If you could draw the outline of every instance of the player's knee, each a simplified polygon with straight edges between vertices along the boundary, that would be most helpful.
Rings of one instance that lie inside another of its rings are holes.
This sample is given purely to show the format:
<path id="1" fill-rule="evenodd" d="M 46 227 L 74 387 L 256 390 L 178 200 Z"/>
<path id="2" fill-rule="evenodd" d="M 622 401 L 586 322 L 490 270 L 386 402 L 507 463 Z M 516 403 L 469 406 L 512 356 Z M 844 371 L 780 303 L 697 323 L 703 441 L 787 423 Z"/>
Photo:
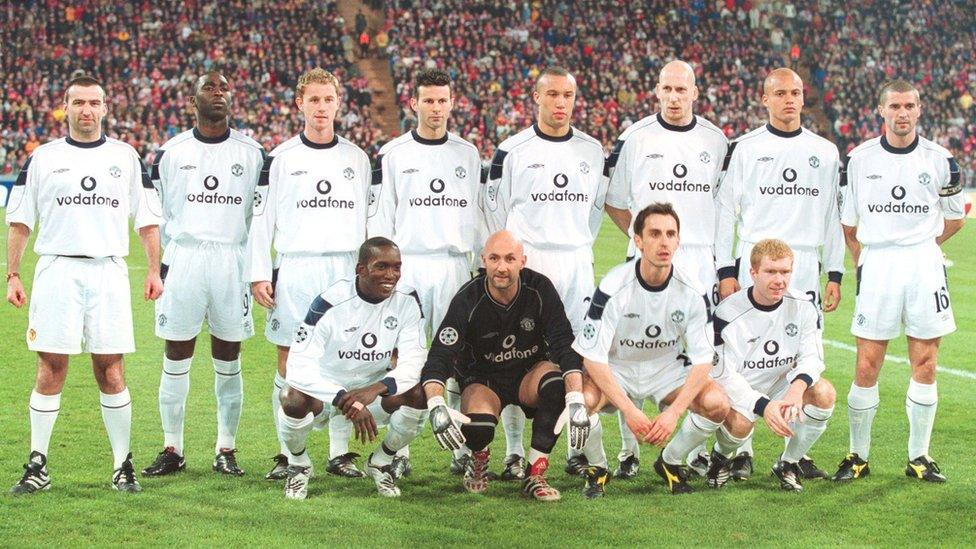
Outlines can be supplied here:
<path id="1" fill-rule="evenodd" d="M 225 341 L 215 337 L 211 336 L 212 357 L 222 361 L 235 361 L 239 358 L 241 343 L 239 342 Z"/>
<path id="2" fill-rule="evenodd" d="M 293 418 L 303 418 L 310 412 L 308 400 L 302 393 L 287 385 L 280 393 L 279 399 L 283 413 Z"/>
<path id="3" fill-rule="evenodd" d="M 836 388 L 827 380 L 822 378 L 807 390 L 809 395 L 807 402 L 819 408 L 832 408 L 836 401 Z"/>
<path id="4" fill-rule="evenodd" d="M 701 399 L 702 411 L 700 415 L 715 423 L 722 423 L 728 415 L 730 410 L 730 404 L 728 399 L 724 392 L 715 385 L 711 385 L 703 394 Z"/>
<path id="5" fill-rule="evenodd" d="M 473 451 L 480 451 L 487 447 L 493 439 L 495 430 L 498 420 L 494 415 L 488 414 L 477 413 L 468 415 L 471 421 L 461 427 L 462 433 L 466 440 L 466 446 Z"/>
<path id="6" fill-rule="evenodd" d="M 736 438 L 745 438 L 753 431 L 753 423 L 738 412 L 734 410 L 730 410 L 723 423 L 724 427 L 729 434 Z"/>
<path id="7" fill-rule="evenodd" d="M 165 346 L 165 356 L 170 360 L 178 361 L 187 359 L 192 357 L 194 353 L 195 343 L 195 339 L 184 341 L 171 341 L 167 340 Z M 216 351 L 213 352 L 216 356 Z"/>
<path id="8" fill-rule="evenodd" d="M 390 424 L 390 428 L 397 431 L 411 439 L 416 437 L 421 431 L 425 423 L 427 410 L 410 407 L 406 406 L 402 406 L 394 413 L 398 416 L 395 420 L 391 418 Z"/>

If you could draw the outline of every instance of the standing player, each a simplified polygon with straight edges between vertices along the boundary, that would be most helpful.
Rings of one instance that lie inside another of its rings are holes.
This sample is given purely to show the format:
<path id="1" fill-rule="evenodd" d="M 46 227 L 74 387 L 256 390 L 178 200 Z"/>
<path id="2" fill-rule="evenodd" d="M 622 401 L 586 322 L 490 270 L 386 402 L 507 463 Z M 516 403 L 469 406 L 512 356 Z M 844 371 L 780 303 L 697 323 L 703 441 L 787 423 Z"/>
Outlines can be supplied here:
<path id="1" fill-rule="evenodd" d="M 396 242 L 404 255 L 403 283 L 417 291 L 425 314 L 425 332 L 430 335 L 440 324 L 452 297 L 463 284 L 470 280 L 472 255 L 480 250 L 484 237 L 484 217 L 479 205 L 481 157 L 474 146 L 447 130 L 447 124 L 453 105 L 450 76 L 439 70 L 422 70 L 415 78 L 410 105 L 419 118 L 416 129 L 389 142 L 380 149 L 373 172 L 373 195 L 378 196 L 375 212 L 367 222 L 369 236 L 387 236 Z M 461 475 L 463 451 L 457 451 L 451 470 Z M 453 395 L 458 395 L 457 384 L 452 377 Z"/>
<path id="2" fill-rule="evenodd" d="M 795 254 L 791 287 L 806 295 L 826 312 L 836 310 L 840 300 L 840 284 L 843 271 L 844 243 L 838 213 L 839 154 L 834 144 L 800 126 L 803 103 L 803 82 L 791 69 L 781 68 L 771 71 L 764 81 L 762 101 L 768 112 L 769 124 L 748 133 L 731 144 L 725 163 L 726 174 L 719 190 L 716 247 L 720 297 L 724 298 L 751 284 L 747 270 L 739 268 L 741 258 L 750 258 L 750 248 L 761 238 L 775 238 L 785 241 Z M 743 445 L 732 469 L 735 478 L 747 478 L 752 472 L 752 447 L 750 440 Z M 827 475 L 807 459 L 801 465 L 805 478 L 823 478 Z M 828 280 L 821 300 L 820 287 L 821 268 L 827 274 Z M 738 246 L 733 249 L 733 236 L 738 233 Z"/>
<path id="3" fill-rule="evenodd" d="M 728 397 L 709 377 L 714 354 L 710 340 L 709 299 L 695 279 L 671 263 L 679 246 L 680 221 L 675 209 L 667 203 L 654 203 L 639 211 L 634 222 L 634 241 L 642 257 L 617 266 L 604 277 L 591 302 L 586 321 L 573 346 L 583 357 L 586 374 L 583 391 L 589 409 L 598 412 L 619 409 L 628 431 L 640 434 L 644 440 L 662 446 L 675 430 L 683 411 L 690 410 L 677 434 L 666 446 L 655 464 L 655 470 L 666 482 L 670 493 L 691 492 L 683 465 L 687 455 L 719 428 L 729 410 Z M 587 460 L 585 498 L 602 497 L 609 476 L 599 416 L 591 422 L 590 433 L 584 451 Z M 652 422 L 636 404 L 649 397 L 662 411 Z"/>
<path id="4" fill-rule="evenodd" d="M 425 356 L 426 336 L 423 331 L 422 314 L 416 292 L 405 288 L 395 289 L 400 278 L 401 258 L 397 246 L 387 238 L 377 237 L 365 241 L 359 248 L 355 279 L 339 280 L 313 300 L 295 334 L 287 365 L 286 387 L 282 392 L 278 423 L 279 435 L 289 452 L 285 498 L 305 500 L 312 469 L 306 446 L 308 436 L 316 423 L 324 421 L 333 409 L 354 420 L 357 435 L 363 442 L 375 440 L 378 426 L 389 423 L 390 428 L 379 448 L 367 460 L 367 471 L 374 480 L 380 495 L 387 497 L 400 496 L 393 462 L 398 451 L 414 439 L 423 428 L 425 403 L 418 383 Z M 394 349 L 397 353 L 397 366 L 390 371 Z"/>
<path id="5" fill-rule="evenodd" d="M 462 287 L 454 298 L 433 342 L 422 376 L 433 433 L 443 448 L 455 450 L 465 443 L 474 453 L 463 476 L 463 485 L 468 492 L 482 493 L 487 489 L 489 448 L 500 413 L 506 405 L 519 406 L 534 416 L 528 473 L 523 483 L 523 493 L 540 501 L 558 500 L 561 494 L 543 478 L 548 466 L 548 457 L 558 438 L 557 421 L 564 410 L 571 411 L 570 437 L 579 442 L 585 440 L 589 424 L 583 401 L 580 357 L 571 348 L 573 335 L 561 301 L 551 282 L 543 275 L 524 267 L 526 260 L 521 244 L 511 232 L 501 231 L 488 238 L 481 257 L 487 270 Z M 461 387 L 461 412 L 471 419 L 461 427 L 453 420 L 444 400 L 444 385 L 450 376 L 457 376 Z"/>
<path id="6" fill-rule="evenodd" d="M 304 131 L 275 148 L 265 162 L 255 196 L 254 217 L 248 240 L 251 290 L 255 300 L 269 310 L 265 333 L 268 340 L 278 346 L 277 367 L 272 400 L 276 418 L 285 377 L 288 352 L 299 324 L 312 300 L 335 281 L 350 277 L 355 268 L 357 249 L 365 239 L 369 188 L 370 164 L 366 153 L 351 142 L 335 134 L 334 123 L 340 100 L 340 85 L 336 77 L 323 69 L 315 68 L 304 73 L 298 80 L 295 102 L 305 117 Z M 355 467 L 347 447 L 351 425 L 337 414 L 330 424 L 330 458 L 328 472 L 344 476 L 360 477 L 364 474 Z M 286 447 L 281 440 L 281 453 L 275 457 L 276 464 L 266 479 L 283 479 L 287 468 Z M 273 265 L 270 252 L 273 241 L 277 256 Z"/>
<path id="7" fill-rule="evenodd" d="M 722 426 L 716 433 L 716 442 L 710 457 L 710 467 L 706 474 L 708 486 L 719 489 L 732 478 L 732 457 L 750 435 L 759 416 L 776 435 L 789 438 L 784 451 L 771 470 L 785 490 L 801 491 L 803 475 L 799 463 L 825 430 L 833 411 L 836 395 L 833 385 L 821 375 L 825 368 L 823 357 L 821 313 L 808 296 L 790 287 L 794 257 L 788 245 L 781 240 L 765 239 L 756 243 L 750 250 L 750 274 L 754 281 L 753 285 L 723 300 L 716 309 L 713 320 L 718 361 L 712 375 L 729 396 L 732 408 Z"/>
<path id="8" fill-rule="evenodd" d="M 204 319 L 208 320 L 215 376 L 214 387 L 217 403 L 217 437 L 213 470 L 223 474 L 244 475 L 236 461 L 235 442 L 243 398 L 240 353 L 241 341 L 253 335 L 250 292 L 244 277 L 244 252 L 252 213 L 255 188 L 263 165 L 264 151 L 258 143 L 228 126 L 232 94 L 228 80 L 217 71 L 198 77 L 192 102 L 195 108 L 195 127 L 167 141 L 156 154 L 151 176 L 162 198 L 166 244 L 161 271 L 168 290 L 156 304 L 156 335 L 166 340 L 159 394 L 159 406 L 164 435 L 164 449 L 143 474 L 149 476 L 167 475 L 185 468 L 183 438 L 185 404 L 189 389 L 189 374 L 197 336 Z"/>
<path id="9" fill-rule="evenodd" d="M 38 353 L 37 380 L 30 397 L 31 451 L 22 478 L 10 491 L 15 494 L 28 494 L 51 488 L 46 464 L 50 438 L 58 413 L 70 355 L 91 352 L 94 375 L 100 391 L 102 414 L 114 458 L 113 488 L 127 493 L 142 490 L 134 475 L 130 450 L 131 398 L 124 377 L 123 354 L 135 351 L 127 265 L 129 220 L 131 216 L 147 256 L 148 272 L 144 285 L 144 298 L 155 300 L 163 291 L 159 268 L 160 200 L 136 151 L 131 146 L 102 135 L 102 121 L 107 112 L 104 88 L 93 77 L 79 76 L 67 83 L 63 105 L 68 122 L 69 135 L 38 147 L 26 161 L 12 190 L 6 216 L 9 227 L 7 259 L 7 301 L 19 308 L 29 300 L 18 272 L 30 231 L 39 226 L 34 248 L 39 257 L 36 265 L 26 338 L 29 349 Z"/>
<path id="10" fill-rule="evenodd" d="M 594 286 L 592 246 L 601 221 L 604 195 L 604 157 L 601 142 L 570 126 L 577 90 L 575 78 L 564 69 L 551 67 L 540 73 L 533 92 L 534 99 L 539 108 L 537 123 L 500 143 L 493 158 L 484 198 L 488 228 L 491 232 L 509 230 L 524 243 L 528 267 L 548 277 L 559 293 L 575 334 L 581 327 Z M 522 433 L 524 429 L 525 417 L 516 406 L 503 413 L 507 444 L 506 469 L 502 478 L 520 478 L 524 473 Z"/>
<path id="11" fill-rule="evenodd" d="M 879 92 L 878 111 L 884 120 L 884 135 L 861 144 L 851 152 L 845 179 L 842 221 L 846 238 L 857 267 L 857 295 L 851 331 L 857 338 L 856 374 L 847 399 L 850 430 L 850 453 L 841 463 L 833 480 L 852 480 L 867 476 L 872 423 L 880 402 L 877 382 L 889 340 L 898 336 L 904 323 L 912 372 L 905 403 L 909 424 L 907 476 L 931 482 L 945 482 L 945 477 L 928 452 L 938 399 L 935 377 L 940 338 L 956 330 L 949 296 L 947 274 L 940 245 L 960 230 L 965 221 L 962 182 L 958 165 L 948 150 L 918 135 L 916 128 L 921 108 L 918 89 L 906 81 L 896 80 L 885 84 Z"/>
<path id="12" fill-rule="evenodd" d="M 715 196 L 721 174 L 721 164 L 728 147 L 728 142 L 721 130 L 693 112 L 693 105 L 698 97 L 694 71 L 688 63 L 677 60 L 665 64 L 660 73 L 655 92 L 661 105 L 660 112 L 634 123 L 621 134 L 607 163 L 611 178 L 604 208 L 617 226 L 630 237 L 632 218 L 644 207 L 654 202 L 671 203 L 680 219 L 687 220 L 674 261 L 678 268 L 689 274 L 707 293 L 713 307 L 719 303 L 714 253 L 715 229 Z M 618 456 L 620 464 L 615 474 L 618 478 L 631 478 L 639 472 L 639 448 L 636 438 L 627 428 L 622 412 L 619 416 L 623 446 Z M 644 403 L 636 400 L 634 404 L 639 410 Z M 705 466 L 704 459 L 697 459 Z"/>

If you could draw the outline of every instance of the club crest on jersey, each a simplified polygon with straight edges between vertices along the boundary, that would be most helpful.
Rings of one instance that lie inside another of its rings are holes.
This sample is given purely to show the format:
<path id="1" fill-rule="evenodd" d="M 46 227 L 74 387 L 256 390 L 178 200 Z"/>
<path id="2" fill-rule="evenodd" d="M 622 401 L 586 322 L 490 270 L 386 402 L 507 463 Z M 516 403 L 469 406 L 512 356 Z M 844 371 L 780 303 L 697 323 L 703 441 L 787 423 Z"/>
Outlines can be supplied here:
<path id="1" fill-rule="evenodd" d="M 579 165 L 579 171 L 583 174 L 588 174 L 590 170 L 590 166 L 588 162 L 584 161 L 582 161 Z"/>
<path id="2" fill-rule="evenodd" d="M 699 156 L 699 158 L 702 163 L 706 164 L 710 163 L 711 159 L 711 158 L 710 154 L 706 151 L 702 151 Z"/>
<path id="3" fill-rule="evenodd" d="M 452 327 L 443 327 L 440 332 L 438 336 L 439 341 L 443 344 L 449 346 L 454 345 L 458 340 L 459 335 L 457 331 Z"/>
<path id="4" fill-rule="evenodd" d="M 120 177 L 122 173 L 121 169 L 117 166 L 113 166 L 109 168 L 109 174 L 114 178 L 118 178 Z"/>
<path id="5" fill-rule="evenodd" d="M 672 311 L 671 318 L 672 321 L 679 324 L 683 322 L 685 317 L 684 313 L 680 310 Z"/>
<path id="6" fill-rule="evenodd" d="M 241 164 L 237 163 L 236 163 L 232 166 L 231 171 L 234 176 L 238 177 L 242 176 L 244 172 L 244 168 Z"/>
<path id="7" fill-rule="evenodd" d="M 158 317 L 157 322 L 160 327 L 164 327 L 165 326 L 167 322 L 167 317 L 163 314 L 159 314 Z"/>
<path id="8" fill-rule="evenodd" d="M 355 176 L 355 171 L 351 168 L 346 167 L 343 171 L 343 176 L 348 180 L 352 180 Z"/>
<path id="9" fill-rule="evenodd" d="M 862 314 L 858 314 L 855 319 L 855 321 L 857 325 L 862 326 L 864 325 L 866 321 L 866 317 Z"/>
<path id="10" fill-rule="evenodd" d="M 391 330 L 395 330 L 398 326 L 398 322 L 397 318 L 393 316 L 388 316 L 384 321 L 384 325 L 387 329 Z"/>
<path id="11" fill-rule="evenodd" d="M 455 169 L 455 176 L 460 179 L 462 179 L 466 178 L 467 174 L 465 168 L 461 166 L 457 166 Z"/>
<path id="12" fill-rule="evenodd" d="M 932 179 L 930 175 L 926 172 L 922 172 L 918 177 L 919 184 L 926 185 L 930 184 Z"/>
<path id="13" fill-rule="evenodd" d="M 520 327 L 525 331 L 529 332 L 534 330 L 535 324 L 534 320 L 528 317 L 524 317 L 520 322 Z"/>
<path id="14" fill-rule="evenodd" d="M 308 333 L 305 326 L 300 326 L 296 333 L 296 342 L 300 343 L 304 342 L 308 337 Z"/>
<path id="15" fill-rule="evenodd" d="M 818 168 L 820 165 L 820 160 L 816 155 L 812 156 L 808 159 L 809 165 L 813 168 Z"/>
<path id="16" fill-rule="evenodd" d="M 272 320 L 270 324 L 271 328 L 272 331 L 276 331 L 280 328 L 280 324 L 279 320 L 276 318 Z"/>
<path id="17" fill-rule="evenodd" d="M 785 331 L 788 336 L 792 337 L 796 336 L 798 332 L 798 328 L 796 324 L 794 323 L 790 323 L 785 326 Z"/>

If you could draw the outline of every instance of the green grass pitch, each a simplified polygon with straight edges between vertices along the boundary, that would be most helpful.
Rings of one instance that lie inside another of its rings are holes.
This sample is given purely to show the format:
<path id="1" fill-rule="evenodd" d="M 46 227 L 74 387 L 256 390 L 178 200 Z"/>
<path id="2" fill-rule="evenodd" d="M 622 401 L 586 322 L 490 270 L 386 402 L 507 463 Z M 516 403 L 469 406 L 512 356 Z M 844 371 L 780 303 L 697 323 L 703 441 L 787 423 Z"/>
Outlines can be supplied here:
<path id="1" fill-rule="evenodd" d="M 263 314 L 255 315 L 258 334 L 244 345 L 245 406 L 238 439 L 239 461 L 248 474 L 242 478 L 219 477 L 210 470 L 216 426 L 208 338 L 201 338 L 192 372 L 186 427 L 187 472 L 163 479 L 141 479 L 145 492 L 132 496 L 110 491 L 111 457 L 87 355 L 73 359 L 49 453 L 52 490 L 26 499 L 0 494 L 0 547 L 58 543 L 65 546 L 134 544 L 159 546 L 276 545 L 404 546 L 479 545 L 498 547 L 679 545 L 794 546 L 971 546 L 976 538 L 976 428 L 969 415 L 976 387 L 971 338 L 976 334 L 976 259 L 971 248 L 976 229 L 971 224 L 944 247 L 954 264 L 949 273 L 958 331 L 945 339 L 938 362 L 963 374 L 939 374 L 940 404 L 931 450 L 950 480 L 944 485 L 928 485 L 905 477 L 907 422 L 903 405 L 909 377 L 906 364 L 888 360 L 881 378 L 882 405 L 875 421 L 871 477 L 851 485 L 809 481 L 803 494 L 782 493 L 768 471 L 783 443 L 762 426 L 757 427 L 755 477 L 712 492 L 696 479 L 697 494 L 670 497 L 651 468 L 657 450 L 644 446 L 641 475 L 635 481 L 612 481 L 603 500 L 588 502 L 580 496 L 581 481 L 561 473 L 566 443 L 561 439 L 553 456 L 552 482 L 564 493 L 562 502 L 542 505 L 519 496 L 516 483 L 495 482 L 484 496 L 470 496 L 446 470 L 450 455 L 437 448 L 428 427 L 412 447 L 413 475 L 399 482 L 404 494 L 397 502 L 380 498 L 368 479 L 349 480 L 323 475 L 312 480 L 307 502 L 284 501 L 281 484 L 262 479 L 277 449 L 270 410 L 270 394 L 275 354 L 263 337 Z M 163 344 L 153 336 L 153 306 L 141 299 L 145 260 L 134 234 L 129 258 L 138 352 L 126 358 L 127 379 L 134 403 L 132 441 L 136 469 L 146 466 L 160 449 L 162 438 L 157 402 Z M 3 377 L 0 387 L 0 482 L 4 491 L 19 479 L 29 447 L 27 404 L 35 373 L 35 357 L 25 347 L 26 312 L 3 303 L 0 319 Z M 827 376 L 838 388 L 839 402 L 829 429 L 810 454 L 830 473 L 847 450 L 846 394 L 852 379 L 854 355 L 841 347 L 826 346 Z M 844 281 L 841 309 L 827 316 L 825 339 L 853 345 L 849 330 L 854 293 L 853 275 Z M 599 277 L 623 258 L 626 240 L 606 219 L 596 247 L 596 270 Z M 313 434 L 309 444 L 313 459 L 323 471 L 328 447 L 325 432 Z M 612 462 L 620 441 L 614 418 L 606 417 L 605 442 Z M 505 449 L 500 429 L 494 445 L 493 469 L 498 469 Z M 36 257 L 29 250 L 22 269 L 24 279 L 30 282 Z M 906 357 L 904 340 L 891 344 L 891 355 Z M 366 455 L 370 450 L 354 443 L 352 449 Z"/>

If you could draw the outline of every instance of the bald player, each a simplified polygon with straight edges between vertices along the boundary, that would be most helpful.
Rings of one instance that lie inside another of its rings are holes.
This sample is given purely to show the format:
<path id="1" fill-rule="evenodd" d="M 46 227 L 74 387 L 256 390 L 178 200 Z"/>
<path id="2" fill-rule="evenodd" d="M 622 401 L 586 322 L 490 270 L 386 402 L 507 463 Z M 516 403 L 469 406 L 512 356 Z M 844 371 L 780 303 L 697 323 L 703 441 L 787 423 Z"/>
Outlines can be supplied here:
<path id="1" fill-rule="evenodd" d="M 629 126 L 619 137 L 607 162 L 610 180 L 605 209 L 618 228 L 630 237 L 634 234 L 632 224 L 637 212 L 654 202 L 671 203 L 680 219 L 688 220 L 682 232 L 682 242 L 674 258 L 674 264 L 694 279 L 705 290 L 713 309 L 719 300 L 714 253 L 716 207 L 715 199 L 723 161 L 729 144 L 721 130 L 692 111 L 699 94 L 693 67 L 685 61 L 675 60 L 668 63 L 661 69 L 655 91 L 661 110 Z M 637 440 L 627 427 L 622 415 L 618 414 L 623 445 L 618 457 L 620 464 L 615 473 L 616 478 L 631 478 L 638 473 L 640 455 Z M 570 468 L 585 467 L 585 457 L 570 458 Z M 631 237 L 629 257 L 637 253 Z M 699 467 L 703 472 L 708 466 L 703 461 Z M 634 401 L 637 408 L 642 407 L 643 401 Z"/>
<path id="2" fill-rule="evenodd" d="M 844 267 L 844 241 L 838 209 L 840 155 L 835 145 L 801 126 L 801 114 L 804 103 L 802 79 L 790 69 L 778 68 L 769 73 L 763 84 L 762 104 L 767 110 L 769 119 L 767 124 L 748 133 L 732 143 L 724 162 L 725 175 L 718 194 L 718 216 L 715 248 L 719 282 L 719 292 L 722 299 L 751 284 L 748 268 L 740 268 L 740 258 L 749 258 L 754 243 L 763 239 L 778 239 L 787 243 L 794 253 L 793 271 L 790 288 L 806 295 L 825 312 L 835 311 L 841 298 L 840 285 Z M 732 465 L 732 477 L 741 479 L 752 475 L 752 454 L 751 441 L 742 446 Z M 798 463 L 804 478 L 823 478 L 827 475 L 805 458 Z M 821 269 L 827 274 L 828 281 L 821 296 L 820 287 Z M 738 244 L 733 247 L 733 236 L 738 233 Z"/>

